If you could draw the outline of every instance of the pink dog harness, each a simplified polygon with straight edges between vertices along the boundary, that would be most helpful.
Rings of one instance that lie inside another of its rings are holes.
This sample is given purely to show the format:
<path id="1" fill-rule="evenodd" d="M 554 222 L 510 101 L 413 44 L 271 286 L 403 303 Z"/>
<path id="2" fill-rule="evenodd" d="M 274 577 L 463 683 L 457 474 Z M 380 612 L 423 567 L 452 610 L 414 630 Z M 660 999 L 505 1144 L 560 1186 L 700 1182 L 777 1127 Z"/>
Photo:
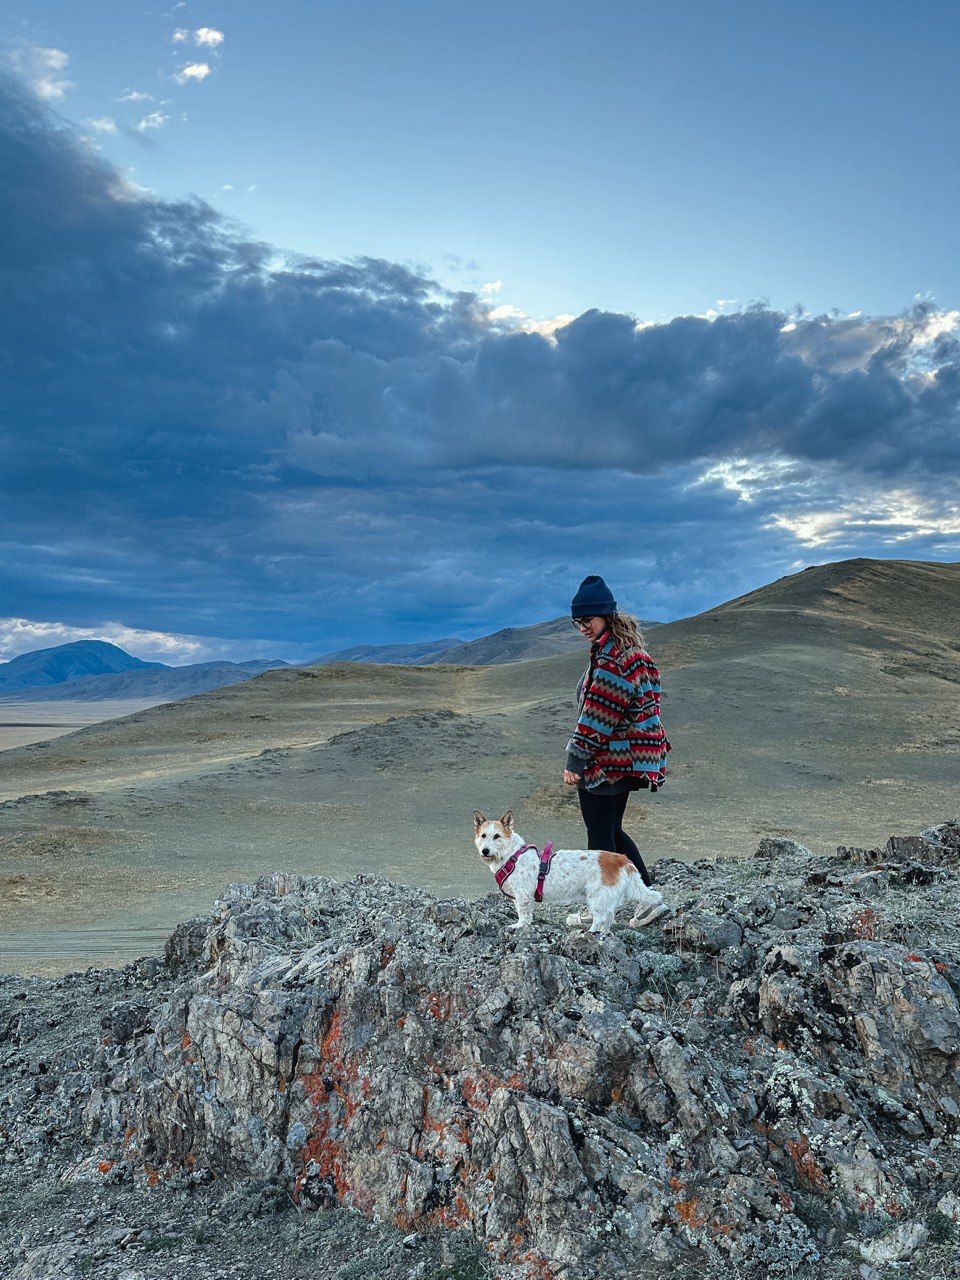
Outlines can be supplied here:
<path id="1" fill-rule="evenodd" d="M 513 872 L 515 868 L 520 855 L 530 849 L 538 849 L 534 844 L 524 844 L 520 849 L 516 850 L 494 874 L 499 888 L 505 896 L 512 897 L 504 888 L 505 883 Z M 543 898 L 543 885 L 550 868 L 554 851 L 552 842 L 547 842 L 542 852 L 537 850 L 539 857 L 539 866 L 536 889 L 534 895 L 535 901 L 539 903 Z"/>

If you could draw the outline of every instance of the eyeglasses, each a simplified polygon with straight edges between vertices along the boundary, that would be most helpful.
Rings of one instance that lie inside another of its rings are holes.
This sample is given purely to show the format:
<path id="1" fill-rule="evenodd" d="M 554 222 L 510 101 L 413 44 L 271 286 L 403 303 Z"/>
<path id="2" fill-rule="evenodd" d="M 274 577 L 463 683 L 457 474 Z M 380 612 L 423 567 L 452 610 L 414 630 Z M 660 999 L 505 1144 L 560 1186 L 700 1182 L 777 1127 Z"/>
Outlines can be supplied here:
<path id="1" fill-rule="evenodd" d="M 589 619 L 572 619 L 572 625 L 579 630 L 583 631 L 589 628 L 590 624 Z"/>

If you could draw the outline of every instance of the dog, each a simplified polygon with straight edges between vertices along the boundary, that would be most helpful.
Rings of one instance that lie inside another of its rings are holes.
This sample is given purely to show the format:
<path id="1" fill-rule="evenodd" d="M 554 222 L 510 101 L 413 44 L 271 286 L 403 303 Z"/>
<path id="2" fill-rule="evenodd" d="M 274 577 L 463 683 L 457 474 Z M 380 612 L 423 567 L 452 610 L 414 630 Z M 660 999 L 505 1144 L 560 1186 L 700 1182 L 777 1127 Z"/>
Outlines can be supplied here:
<path id="1" fill-rule="evenodd" d="M 498 881 L 502 891 L 515 902 L 518 919 L 510 928 L 518 931 L 532 922 L 538 887 L 545 903 L 583 903 L 592 916 L 589 932 L 602 935 L 607 933 L 618 909 L 627 903 L 637 903 L 637 908 L 630 922 L 631 927 L 644 927 L 670 912 L 660 893 L 646 886 L 637 868 L 625 855 L 607 851 L 558 849 L 553 852 L 548 872 L 541 876 L 541 858 L 533 846 L 524 849 L 525 841 L 514 829 L 512 809 L 496 820 L 488 820 L 480 810 L 474 810 L 475 847 Z M 567 924 L 585 923 L 578 911 L 567 917 Z M 511 867 L 511 860 L 522 849 Z"/>

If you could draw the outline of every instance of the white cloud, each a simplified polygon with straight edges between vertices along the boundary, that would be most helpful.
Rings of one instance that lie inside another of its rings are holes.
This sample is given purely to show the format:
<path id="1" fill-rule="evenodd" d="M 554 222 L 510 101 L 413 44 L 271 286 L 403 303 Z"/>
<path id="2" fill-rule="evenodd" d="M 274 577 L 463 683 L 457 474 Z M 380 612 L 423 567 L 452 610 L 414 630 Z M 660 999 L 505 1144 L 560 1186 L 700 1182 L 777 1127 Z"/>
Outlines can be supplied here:
<path id="1" fill-rule="evenodd" d="M 484 283 L 481 287 L 481 294 L 490 295 L 500 292 L 503 286 L 503 281 L 499 279 L 495 281 Z"/>
<path id="2" fill-rule="evenodd" d="M 576 317 L 571 313 L 565 313 L 552 317 L 537 319 L 530 317 L 526 312 L 512 304 L 503 303 L 497 306 L 488 308 L 485 313 L 486 319 L 493 323 L 506 323 L 513 322 L 513 328 L 518 332 L 535 333 L 554 342 L 556 332 L 567 325 Z M 491 282 L 499 289 L 501 281 Z"/>
<path id="3" fill-rule="evenodd" d="M 572 322 L 576 317 L 571 313 L 563 313 L 557 316 L 534 320 L 529 318 L 519 325 L 520 331 L 538 334 L 543 337 L 553 340 L 557 331 Z"/>
<path id="4" fill-rule="evenodd" d="M 176 43 L 181 43 L 186 42 L 189 38 L 189 33 L 187 29 L 183 28 L 177 28 L 173 33 L 171 39 Z"/>
<path id="5" fill-rule="evenodd" d="M 738 457 L 723 460 L 709 467 L 684 488 L 690 489 L 713 484 L 735 494 L 743 502 L 749 503 L 754 501 L 758 495 L 771 488 L 780 489 L 797 464 L 787 459 L 763 460 Z"/>
<path id="6" fill-rule="evenodd" d="M 507 320 L 524 320 L 528 319 L 526 313 L 521 309 L 511 304 L 502 304 L 487 311 L 487 316 L 490 321 L 495 322 Z"/>
<path id="7" fill-rule="evenodd" d="M 117 127 L 116 122 L 110 117 L 101 117 L 99 118 L 89 118 L 83 121 L 84 124 L 98 133 L 117 133 Z"/>
<path id="8" fill-rule="evenodd" d="M 246 188 L 247 193 L 251 193 L 257 191 L 257 184 L 252 184 Z"/>
<path id="9" fill-rule="evenodd" d="M 214 48 L 218 47 L 225 41 L 225 36 L 223 32 L 209 27 L 200 27 L 194 33 L 194 40 L 199 45 Z"/>
<path id="10" fill-rule="evenodd" d="M 948 311 L 935 311 L 930 313 L 924 326 L 916 335 L 913 340 L 915 345 L 927 345 L 942 335 L 952 333 L 960 327 L 960 310 L 955 309 Z"/>
<path id="11" fill-rule="evenodd" d="M 131 88 L 125 88 L 119 96 L 117 100 L 121 102 L 139 103 L 141 102 L 154 101 L 153 95 Z"/>
<path id="12" fill-rule="evenodd" d="M 135 656 L 151 660 L 199 661 L 207 643 L 200 638 L 128 627 L 118 622 L 106 622 L 94 628 L 75 627 L 61 622 L 46 622 L 14 617 L 0 618 L 0 658 L 7 659 L 28 651 L 86 639 L 102 640 L 119 645 Z"/>
<path id="13" fill-rule="evenodd" d="M 176 82 L 182 85 L 187 83 L 192 80 L 199 82 L 203 80 L 211 74 L 211 68 L 206 62 L 199 62 L 197 63 L 188 63 L 178 72 L 173 77 Z"/>
<path id="14" fill-rule="evenodd" d="M 868 534 L 890 548 L 919 537 L 941 536 L 954 537 L 960 534 L 960 504 L 933 502 L 910 490 L 897 489 L 858 496 L 834 507 L 792 514 L 777 513 L 762 527 L 786 529 L 805 547 L 832 546 L 847 540 L 858 541 Z"/>
<path id="15" fill-rule="evenodd" d="M 231 192 L 235 189 L 232 184 L 223 184 L 219 189 L 219 191 L 224 192 Z"/>
<path id="16" fill-rule="evenodd" d="M 154 111 L 143 117 L 136 126 L 139 131 L 143 132 L 161 129 L 166 125 L 169 119 L 168 115 L 160 111 Z"/>
<path id="17" fill-rule="evenodd" d="M 25 79 L 35 94 L 45 101 L 61 101 L 65 96 L 67 91 L 75 86 L 63 75 L 70 61 L 68 53 L 56 48 L 39 46 L 24 42 L 7 51 L 6 60 L 16 73 Z"/>

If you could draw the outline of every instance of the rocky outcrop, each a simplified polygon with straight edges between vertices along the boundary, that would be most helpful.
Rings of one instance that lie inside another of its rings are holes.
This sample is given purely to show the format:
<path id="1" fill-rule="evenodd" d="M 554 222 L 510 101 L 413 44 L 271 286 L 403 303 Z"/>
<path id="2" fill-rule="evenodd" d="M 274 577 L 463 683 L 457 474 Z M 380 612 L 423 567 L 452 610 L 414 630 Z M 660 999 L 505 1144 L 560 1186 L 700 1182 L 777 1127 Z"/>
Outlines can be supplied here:
<path id="1" fill-rule="evenodd" d="M 654 875 L 675 911 L 665 928 L 619 929 L 605 943 L 547 917 L 517 937 L 505 900 L 444 901 L 364 875 L 349 883 L 279 874 L 230 889 L 207 919 L 184 924 L 171 938 L 158 994 L 135 989 L 103 1010 L 99 1049 L 75 1088 L 87 1150 L 71 1177 L 130 1176 L 148 1183 L 239 1177 L 284 1186 L 301 1207 L 344 1204 L 410 1232 L 457 1231 L 482 1243 L 499 1274 L 531 1277 L 632 1276 L 694 1262 L 704 1274 L 786 1275 L 842 1255 L 866 1267 L 917 1256 L 957 1228 L 955 1180 L 960 1159 L 960 933 L 955 869 L 960 856 L 960 824 L 949 823 L 875 850 L 842 850 L 823 858 L 792 842 L 764 840 L 756 858 L 722 864 L 659 862 Z"/>

